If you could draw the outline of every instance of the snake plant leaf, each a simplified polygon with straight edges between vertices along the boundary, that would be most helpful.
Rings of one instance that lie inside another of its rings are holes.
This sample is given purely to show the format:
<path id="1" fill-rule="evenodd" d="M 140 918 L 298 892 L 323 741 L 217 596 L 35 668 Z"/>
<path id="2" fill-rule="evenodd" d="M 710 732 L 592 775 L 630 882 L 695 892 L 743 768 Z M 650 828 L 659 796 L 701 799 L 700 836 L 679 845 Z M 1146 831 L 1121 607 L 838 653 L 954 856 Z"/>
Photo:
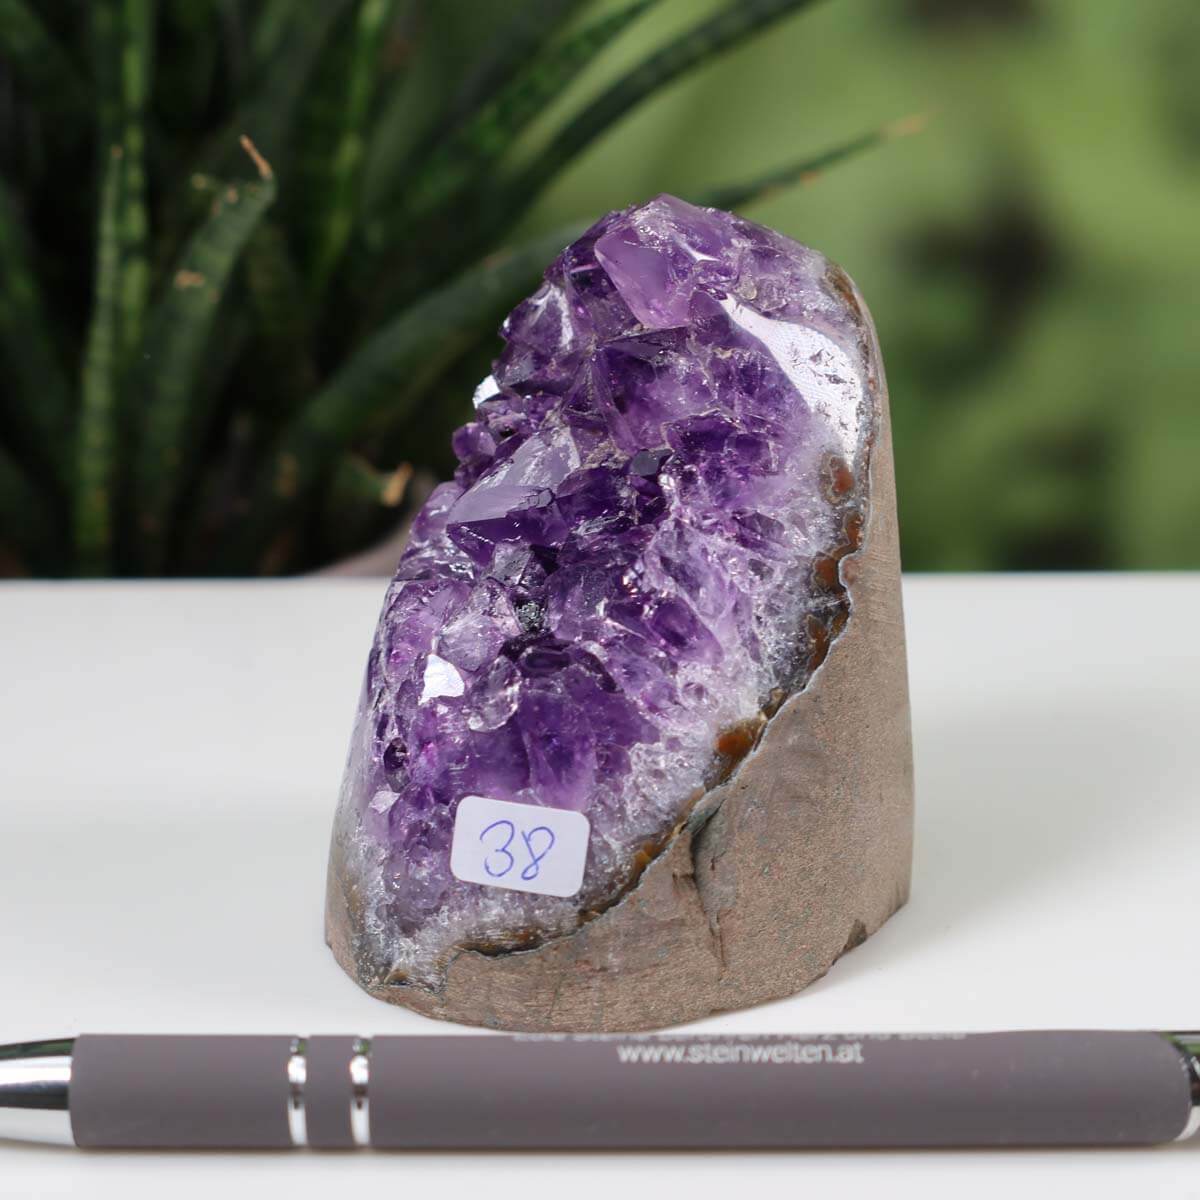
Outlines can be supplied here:
<path id="1" fill-rule="evenodd" d="M 263 469 L 242 540 L 243 554 L 254 558 L 287 520 L 303 497 L 313 498 L 317 486 L 368 424 L 385 412 L 391 422 L 402 418 L 455 358 L 478 337 L 480 330 L 497 320 L 536 280 L 549 260 L 583 230 L 580 224 L 535 239 L 512 251 L 495 255 L 419 300 L 372 336 L 289 423 Z"/>
<path id="2" fill-rule="evenodd" d="M 121 276 L 120 203 L 124 173 L 122 146 L 111 146 L 101 188 L 92 310 L 82 370 L 80 404 L 75 445 L 74 543 L 79 566 L 85 573 L 104 574 L 112 568 L 114 495 L 116 490 L 117 408 L 120 353 L 120 280 Z"/>
<path id="3" fill-rule="evenodd" d="M 655 51 L 600 93 L 561 129 L 509 185 L 507 203 L 496 205 L 498 218 L 507 221 L 586 147 L 644 100 L 697 67 L 731 49 L 782 18 L 812 6 L 817 0 L 732 0 L 709 19 L 689 29 Z"/>
<path id="4" fill-rule="evenodd" d="M 578 78 L 581 71 L 658 0 L 639 0 L 604 16 L 562 39 L 552 54 L 536 59 L 435 147 L 405 185 L 404 205 L 406 223 L 440 206 L 463 189 L 481 181 L 506 154 L 523 131 Z"/>
<path id="5" fill-rule="evenodd" d="M 121 315 L 119 330 L 123 363 L 128 363 L 141 342 L 150 281 L 148 249 L 149 226 L 145 156 L 145 110 L 150 87 L 151 54 L 154 32 L 154 10 L 150 0 L 122 0 L 120 28 L 120 57 L 122 174 L 120 203 Z"/>
<path id="6" fill-rule="evenodd" d="M 451 211 L 430 213 L 418 243 L 437 248 L 418 256 L 410 254 L 394 269 L 390 263 L 377 277 L 377 299 L 371 313 L 391 311 L 397 303 L 428 288 L 431 281 L 461 268 L 462 263 L 477 257 L 504 232 L 546 186 L 577 154 L 637 105 L 678 78 L 785 17 L 813 5 L 817 0 L 730 0 L 710 18 L 686 30 L 619 77 L 565 124 L 531 160 L 504 179 L 497 179 L 467 216 Z M 376 221 L 367 229 L 374 250 L 394 239 L 400 228 L 390 222 Z"/>
<path id="7" fill-rule="evenodd" d="M 641 102 L 680 77 L 784 17 L 813 5 L 817 0 L 731 0 L 707 20 L 684 31 L 613 82 L 562 127 L 531 161 L 489 187 L 483 202 L 471 210 L 468 219 L 452 212 L 431 214 L 420 239 L 421 245 L 439 247 L 442 253 L 428 252 L 390 272 L 380 287 L 379 311 L 387 311 L 398 301 L 427 288 L 431 280 L 455 270 L 478 255 L 504 233 L 531 202 L 576 155 Z"/>
<path id="8" fill-rule="evenodd" d="M 269 60 L 264 63 L 254 86 L 229 123 L 201 151 L 191 171 L 224 177 L 235 174 L 239 167 L 233 149 L 242 133 L 248 135 L 268 160 L 277 164 L 284 158 L 301 98 L 321 55 L 329 47 L 331 34 L 347 7 L 349 0 L 323 0 L 318 4 L 302 5 L 303 17 L 295 16 L 285 20 L 286 26 Z"/>
<path id="9" fill-rule="evenodd" d="M 417 302 L 370 338 L 304 409 L 294 427 L 296 443 L 340 449 L 385 407 L 390 419 L 398 419 L 426 385 L 455 354 L 538 277 L 548 261 L 582 230 L 578 225 L 543 236 L 511 252 L 498 254 Z M 310 460 L 323 468 L 326 456 L 318 454 Z"/>
<path id="10" fill-rule="evenodd" d="M 546 261 L 581 229 L 560 230 L 511 252 L 494 254 L 556 173 L 649 97 L 814 0 L 674 0 L 674 31 L 637 45 L 655 0 L 107 0 L 0 0 L 0 505 L 0 572 L 137 573 L 299 569 L 352 552 L 381 531 L 444 464 L 435 448 L 469 395 L 500 317 L 534 284 Z M 892 135 L 885 129 L 696 198 L 729 206 L 748 206 Z M 235 143 L 245 132 L 276 167 L 250 179 Z M 417 473 L 407 495 L 395 466 L 404 461 Z"/>
<path id="11" fill-rule="evenodd" d="M 51 482 L 63 499 L 68 493 L 71 468 L 69 457 L 73 402 L 51 333 L 48 317 L 26 233 L 15 203 L 4 182 L 0 180 L 0 321 L 0 412 L 15 449 Z"/>
<path id="12" fill-rule="evenodd" d="M 925 123 L 924 117 L 911 117 L 891 123 L 742 183 L 713 188 L 692 197 L 694 203 L 725 209 L 745 208 L 768 198 L 776 192 L 795 185 L 807 186 L 817 181 L 828 168 L 896 139 L 920 132 Z"/>
<path id="13" fill-rule="evenodd" d="M 218 197 L 210 217 L 193 236 L 182 255 L 166 293 L 152 309 L 143 354 L 144 371 L 139 381 L 140 439 L 137 456 L 136 507 L 145 569 L 157 572 L 165 567 L 167 533 L 178 497 L 192 475 L 194 454 L 207 426 L 197 383 L 220 301 L 249 237 L 276 197 L 275 174 L 247 138 L 242 145 L 254 160 L 259 174 L 257 181 L 227 186 Z"/>
<path id="14" fill-rule="evenodd" d="M 318 373 L 310 351 L 311 329 L 300 273 L 292 257 L 283 228 L 272 218 L 260 220 L 243 253 L 243 272 L 255 324 L 255 334 L 262 347 L 265 371 L 271 385 L 269 393 L 255 398 L 254 413 L 259 420 L 275 421 L 292 413 L 318 386 Z"/>
<path id="15" fill-rule="evenodd" d="M 307 275 L 311 294 L 321 294 L 338 263 L 354 229 L 357 212 L 359 184 L 365 154 L 367 126 L 379 76 L 378 63 L 384 40 L 396 16 L 397 0 L 358 0 L 346 37 L 335 40 L 335 48 L 323 64 L 319 88 L 306 108 L 313 117 L 304 135 L 299 166 L 302 182 L 297 191 L 302 198 L 302 214 L 310 232 L 310 250 Z"/>
<path id="16" fill-rule="evenodd" d="M 533 60 L 588 0 L 527 0 L 505 5 L 481 5 L 478 0 L 445 0 L 436 6 L 416 0 L 410 4 L 399 25 L 392 55 L 390 73 L 400 77 L 383 83 L 383 100 L 370 132 L 363 183 L 364 208 L 369 220 L 362 237 L 375 250 L 389 234 L 389 216 L 405 194 L 409 173 L 437 150 L 439 144 Z"/>
<path id="17" fill-rule="evenodd" d="M 471 69 L 466 74 L 445 114 L 446 123 L 438 133 L 443 133 L 459 124 L 496 94 L 530 61 L 539 57 L 539 52 L 583 6 L 585 0 L 523 0 L 522 4 L 512 6 L 508 19 Z"/>

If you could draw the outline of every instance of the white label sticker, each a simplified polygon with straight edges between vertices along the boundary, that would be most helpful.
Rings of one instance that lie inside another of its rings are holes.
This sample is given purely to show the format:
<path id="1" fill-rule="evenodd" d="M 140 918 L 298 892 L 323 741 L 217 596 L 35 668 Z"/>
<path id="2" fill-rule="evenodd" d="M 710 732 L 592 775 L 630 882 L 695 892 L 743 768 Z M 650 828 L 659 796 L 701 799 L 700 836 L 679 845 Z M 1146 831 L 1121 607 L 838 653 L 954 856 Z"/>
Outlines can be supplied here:
<path id="1" fill-rule="evenodd" d="M 582 882 L 590 831 L 590 821 L 580 812 L 497 800 L 475 795 L 464 797 L 458 806 L 451 852 L 451 870 L 458 879 L 488 886 L 561 897 L 574 896 Z"/>

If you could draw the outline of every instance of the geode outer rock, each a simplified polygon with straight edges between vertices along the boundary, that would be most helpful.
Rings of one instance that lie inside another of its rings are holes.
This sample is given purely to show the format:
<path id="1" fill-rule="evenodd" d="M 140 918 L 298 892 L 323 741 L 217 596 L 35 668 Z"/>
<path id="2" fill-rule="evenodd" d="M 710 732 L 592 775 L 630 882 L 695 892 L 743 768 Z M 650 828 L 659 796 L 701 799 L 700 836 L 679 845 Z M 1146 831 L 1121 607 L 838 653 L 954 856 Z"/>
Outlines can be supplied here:
<path id="1" fill-rule="evenodd" d="M 334 832 L 328 898 L 327 936 L 340 963 L 370 993 L 436 1016 L 519 1030 L 621 1030 L 654 1027 L 784 995 L 803 987 L 882 924 L 908 895 L 913 779 L 886 390 L 872 324 L 850 279 L 816 252 L 740 217 L 663 197 L 602 219 L 549 266 L 543 285 L 504 322 L 505 348 L 476 395 L 476 418 L 454 435 L 459 470 L 425 504 L 386 597 L 371 653 Z M 449 868 L 457 805 L 468 795 L 582 812 L 591 824 L 581 889 L 565 898 L 461 881 Z"/>

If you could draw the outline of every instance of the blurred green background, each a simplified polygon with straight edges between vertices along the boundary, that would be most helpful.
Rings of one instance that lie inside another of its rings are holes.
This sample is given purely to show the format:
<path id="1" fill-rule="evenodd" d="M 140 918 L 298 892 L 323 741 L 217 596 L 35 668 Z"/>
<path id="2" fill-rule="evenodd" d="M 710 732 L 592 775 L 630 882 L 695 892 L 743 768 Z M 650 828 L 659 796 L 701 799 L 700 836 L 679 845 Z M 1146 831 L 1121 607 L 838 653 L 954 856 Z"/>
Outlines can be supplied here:
<path id="1" fill-rule="evenodd" d="M 382 0 L 0 0 L 0 574 L 205 574 L 303 571 L 345 558 L 396 529 L 433 479 L 453 468 L 447 440 L 497 345 L 496 322 L 574 225 L 664 190 L 702 200 L 714 186 L 743 184 L 911 116 L 927 118 L 920 134 L 891 139 L 787 187 L 747 189 L 742 211 L 826 252 L 859 282 L 877 321 L 891 388 L 905 564 L 909 570 L 1200 568 L 1200 86 L 1200 4 L 1193 0 L 698 0 Z M 775 14 L 585 137 L 549 172 L 554 145 L 660 46 L 677 45 L 713 15 Z M 273 163 L 274 178 L 257 178 L 235 141 L 249 131 Z M 542 98 L 497 134 L 519 96 Z M 551 79 L 570 45 L 582 64 Z"/>
<path id="2" fill-rule="evenodd" d="M 1200 567 L 1200 3 L 1181 0 L 839 0 L 782 25 L 646 106 L 571 170 L 537 208 L 536 221 L 611 207 L 664 188 L 684 194 L 714 177 L 737 177 L 909 113 L 929 114 L 926 131 L 835 167 L 810 187 L 786 190 L 747 212 L 836 258 L 864 290 L 879 329 L 892 397 L 905 567 L 917 570 Z M 648 18 L 665 28 L 687 3 Z"/>

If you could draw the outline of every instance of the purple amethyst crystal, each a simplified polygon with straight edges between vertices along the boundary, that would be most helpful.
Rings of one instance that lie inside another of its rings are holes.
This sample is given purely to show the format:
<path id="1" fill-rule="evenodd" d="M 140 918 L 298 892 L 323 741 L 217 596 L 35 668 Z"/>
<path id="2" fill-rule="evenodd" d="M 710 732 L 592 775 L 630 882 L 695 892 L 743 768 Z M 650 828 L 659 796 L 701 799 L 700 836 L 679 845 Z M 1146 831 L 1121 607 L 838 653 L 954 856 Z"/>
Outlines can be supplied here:
<path id="1" fill-rule="evenodd" d="M 360 982 L 436 987 L 454 953 L 469 948 L 501 953 L 563 935 L 622 895 L 709 788 L 728 775 L 783 699 L 805 685 L 849 615 L 839 560 L 858 547 L 873 418 L 869 330 L 847 277 L 815 251 L 736 216 L 662 196 L 599 221 L 551 265 L 540 288 L 512 312 L 501 330 L 506 345 L 475 397 L 476 418 L 453 435 L 459 470 L 424 505 L 385 600 L 368 666 L 335 832 L 333 886 Z M 467 794 L 582 812 L 591 824 L 584 877 L 578 895 L 564 899 L 462 882 L 450 872 L 456 805 Z"/>

